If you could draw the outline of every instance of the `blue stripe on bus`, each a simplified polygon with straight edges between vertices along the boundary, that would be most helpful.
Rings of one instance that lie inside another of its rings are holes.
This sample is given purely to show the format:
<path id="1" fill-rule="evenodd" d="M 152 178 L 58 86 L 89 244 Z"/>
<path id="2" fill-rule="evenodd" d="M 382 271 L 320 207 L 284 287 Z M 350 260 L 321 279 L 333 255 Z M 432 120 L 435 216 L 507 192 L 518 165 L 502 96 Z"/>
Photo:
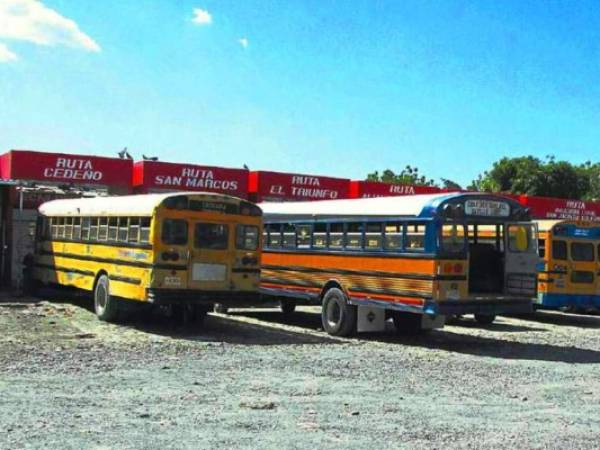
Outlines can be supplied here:
<path id="1" fill-rule="evenodd" d="M 555 309 L 567 307 L 594 308 L 600 308 L 600 295 L 587 295 L 565 294 L 557 294 L 539 293 L 537 305 L 546 308 L 551 308 Z"/>

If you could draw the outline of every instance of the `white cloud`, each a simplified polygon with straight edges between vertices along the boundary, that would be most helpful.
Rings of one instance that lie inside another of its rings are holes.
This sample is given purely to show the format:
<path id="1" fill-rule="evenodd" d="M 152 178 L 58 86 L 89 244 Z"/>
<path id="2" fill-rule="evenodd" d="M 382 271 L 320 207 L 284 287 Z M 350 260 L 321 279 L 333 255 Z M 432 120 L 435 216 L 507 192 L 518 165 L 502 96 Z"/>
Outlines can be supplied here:
<path id="1" fill-rule="evenodd" d="M 245 37 L 241 37 L 243 38 L 238 39 L 238 42 L 244 49 L 248 47 L 249 43 L 248 39 Z"/>
<path id="2" fill-rule="evenodd" d="M 40 45 L 49 46 L 64 45 L 89 51 L 97 52 L 101 50 L 99 45 L 90 37 L 81 31 L 77 23 L 61 15 L 57 12 L 47 7 L 41 2 L 37 0 L 0 0 L 0 38 L 25 41 Z"/>
<path id="3" fill-rule="evenodd" d="M 0 44 L 0 63 L 2 63 L 14 61 L 17 59 L 17 55 L 12 52 L 7 46 L 1 43 Z"/>
<path id="4" fill-rule="evenodd" d="M 192 20 L 193 23 L 200 25 L 210 25 L 212 22 L 212 16 L 208 11 L 198 8 L 194 8 L 193 10 L 194 16 Z"/>

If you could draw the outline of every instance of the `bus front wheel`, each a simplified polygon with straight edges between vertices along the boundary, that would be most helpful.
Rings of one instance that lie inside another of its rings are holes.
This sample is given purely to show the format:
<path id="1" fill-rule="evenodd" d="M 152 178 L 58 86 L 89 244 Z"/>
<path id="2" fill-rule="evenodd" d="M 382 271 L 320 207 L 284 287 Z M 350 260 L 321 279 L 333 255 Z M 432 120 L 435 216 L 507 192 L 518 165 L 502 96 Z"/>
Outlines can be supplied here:
<path id="1" fill-rule="evenodd" d="M 356 306 L 350 305 L 345 294 L 339 288 L 331 288 L 326 293 L 323 299 L 322 312 L 322 321 L 324 329 L 328 334 L 336 336 L 348 336 L 356 330 L 357 314 Z"/>
<path id="2" fill-rule="evenodd" d="M 480 324 L 485 325 L 489 325 L 493 323 L 496 317 L 495 315 L 489 314 L 475 314 L 474 316 L 476 321 Z"/>
<path id="3" fill-rule="evenodd" d="M 104 321 L 111 322 L 116 321 L 118 317 L 118 306 L 117 301 L 114 297 L 110 295 L 110 290 L 109 279 L 107 275 L 103 274 L 98 279 L 94 291 L 94 305 L 96 314 L 99 319 Z"/>

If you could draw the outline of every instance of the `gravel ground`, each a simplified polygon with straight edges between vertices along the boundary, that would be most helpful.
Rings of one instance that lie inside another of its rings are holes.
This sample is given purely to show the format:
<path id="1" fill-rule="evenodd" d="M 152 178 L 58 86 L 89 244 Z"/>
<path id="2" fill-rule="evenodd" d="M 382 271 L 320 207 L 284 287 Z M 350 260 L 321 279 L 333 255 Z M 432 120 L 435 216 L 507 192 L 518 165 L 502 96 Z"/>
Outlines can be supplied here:
<path id="1" fill-rule="evenodd" d="M 501 318 L 493 325 L 484 328 L 467 319 L 421 336 L 398 336 L 392 330 L 350 339 L 332 338 L 320 331 L 320 319 L 315 309 L 303 308 L 287 321 L 276 310 L 236 310 L 230 316 L 210 315 L 202 327 L 177 328 L 168 319 L 153 317 L 114 325 L 98 322 L 85 302 L 71 300 L 29 303 L 24 300 L 0 303 L 0 448 L 115 449 L 164 448 L 358 448 L 517 448 L 596 449 L 600 447 L 600 317 L 544 312 L 528 318 Z"/>

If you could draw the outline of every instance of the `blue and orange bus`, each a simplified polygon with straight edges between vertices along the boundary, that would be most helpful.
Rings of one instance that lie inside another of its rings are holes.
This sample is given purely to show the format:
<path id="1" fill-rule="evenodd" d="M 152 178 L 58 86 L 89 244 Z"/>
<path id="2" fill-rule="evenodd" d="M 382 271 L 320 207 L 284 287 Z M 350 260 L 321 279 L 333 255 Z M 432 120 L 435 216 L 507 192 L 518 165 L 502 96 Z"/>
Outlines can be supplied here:
<path id="1" fill-rule="evenodd" d="M 383 329 L 386 318 L 392 318 L 398 329 L 430 328 L 443 325 L 444 316 L 471 314 L 481 323 L 491 323 L 498 314 L 530 312 L 536 295 L 537 233 L 527 210 L 516 201 L 495 195 L 468 193 L 441 194 L 291 203 L 264 203 L 260 205 L 264 212 L 263 250 L 261 272 L 261 292 L 279 300 L 284 311 L 291 312 L 296 304 L 320 304 L 324 330 L 333 335 L 347 335 L 357 331 L 375 331 Z M 490 239 L 488 232 L 491 228 L 494 233 Z"/>

